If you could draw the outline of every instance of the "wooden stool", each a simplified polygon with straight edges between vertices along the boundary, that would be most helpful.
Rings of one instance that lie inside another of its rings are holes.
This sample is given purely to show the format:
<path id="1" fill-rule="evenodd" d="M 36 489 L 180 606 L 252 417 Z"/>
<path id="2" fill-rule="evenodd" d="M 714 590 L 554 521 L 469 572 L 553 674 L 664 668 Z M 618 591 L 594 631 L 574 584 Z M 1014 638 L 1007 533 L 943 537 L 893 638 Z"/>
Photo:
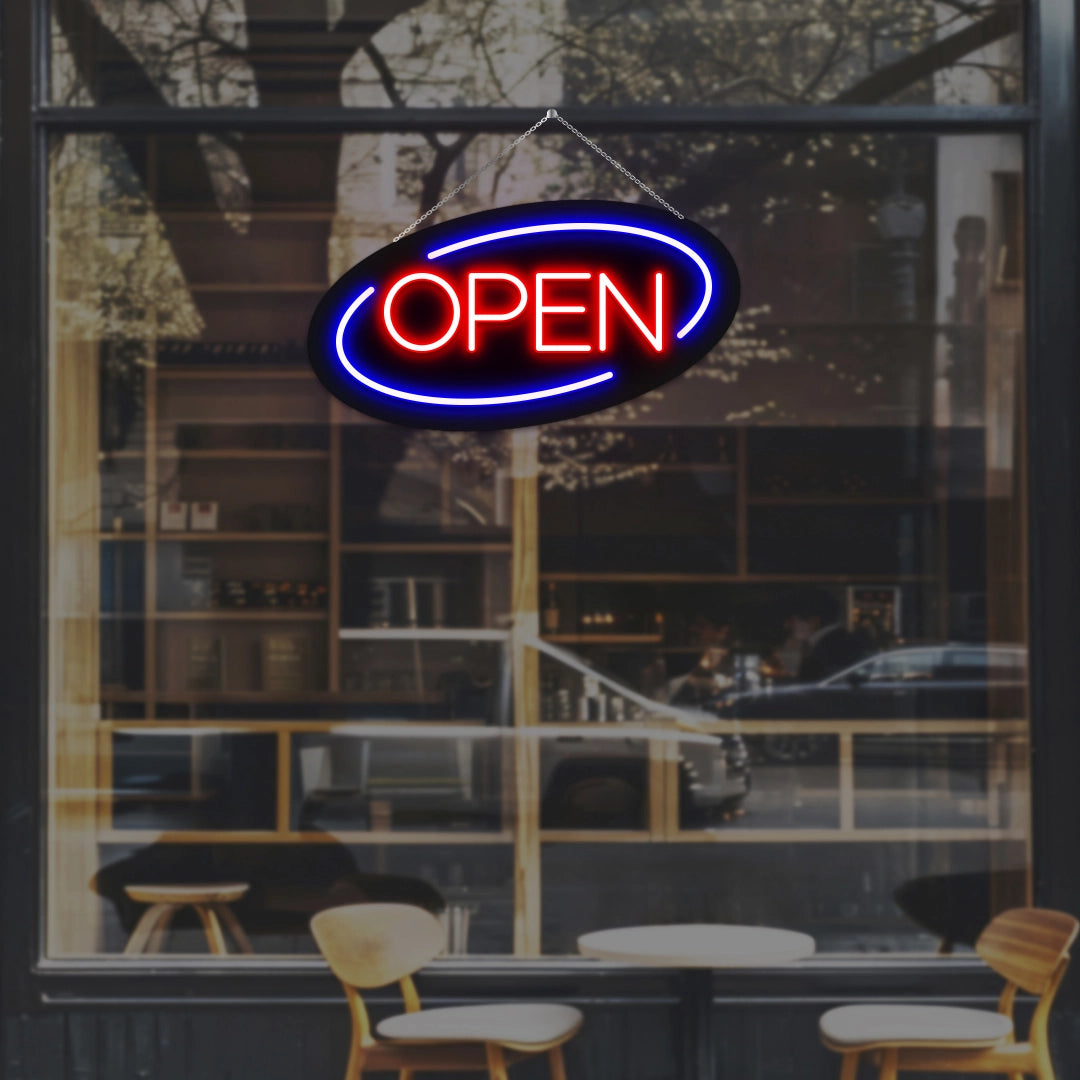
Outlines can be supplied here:
<path id="1" fill-rule="evenodd" d="M 228 954 L 221 923 L 226 926 L 241 952 L 250 954 L 254 951 L 247 936 L 229 905 L 243 896 L 251 886 L 245 883 L 174 885 L 132 885 L 125 887 L 126 894 L 134 901 L 151 905 L 142 915 L 124 950 L 124 954 L 159 953 L 167 931 L 177 911 L 190 905 L 199 915 L 212 955 Z"/>

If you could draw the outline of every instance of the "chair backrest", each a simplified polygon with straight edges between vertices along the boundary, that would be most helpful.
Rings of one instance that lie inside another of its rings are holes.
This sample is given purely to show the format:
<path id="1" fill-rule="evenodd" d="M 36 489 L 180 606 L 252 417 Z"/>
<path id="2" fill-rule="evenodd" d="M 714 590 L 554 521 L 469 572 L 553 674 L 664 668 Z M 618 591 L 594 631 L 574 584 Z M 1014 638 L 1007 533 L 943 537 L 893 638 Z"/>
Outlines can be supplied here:
<path id="1" fill-rule="evenodd" d="M 1028 993 L 1040 995 L 1050 988 L 1053 979 L 1063 960 L 1068 959 L 1070 947 L 1076 937 L 1080 923 L 1070 915 L 1048 909 L 1020 908 L 1006 911 L 995 917 L 982 932 L 976 943 L 976 952 L 993 970 Z"/>
<path id="2" fill-rule="evenodd" d="M 368 989 L 384 986 L 409 976 L 444 950 L 446 941 L 444 926 L 428 911 L 412 905 L 371 903 L 349 905 L 325 910 L 312 917 L 311 930 L 321 952 L 335 975 L 345 984 L 360 989 Z"/>

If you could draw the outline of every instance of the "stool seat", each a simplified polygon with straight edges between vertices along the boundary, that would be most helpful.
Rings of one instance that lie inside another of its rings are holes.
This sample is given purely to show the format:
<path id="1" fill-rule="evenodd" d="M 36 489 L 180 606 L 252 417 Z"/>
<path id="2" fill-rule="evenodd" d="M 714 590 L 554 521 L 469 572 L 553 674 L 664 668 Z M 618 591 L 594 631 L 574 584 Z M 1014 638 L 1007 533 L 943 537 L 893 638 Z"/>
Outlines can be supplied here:
<path id="1" fill-rule="evenodd" d="M 230 904 L 244 896 L 250 888 L 249 883 L 151 884 L 133 884 L 125 887 L 125 892 L 132 900 L 150 905 L 140 918 L 125 947 L 124 953 L 130 955 L 160 952 L 167 932 L 177 911 L 189 905 L 199 917 L 211 954 L 224 955 L 228 953 L 222 928 L 223 923 L 242 952 L 250 954 L 254 951 Z"/>
<path id="2" fill-rule="evenodd" d="M 170 903 L 182 905 L 201 903 L 229 903 L 240 899 L 251 887 L 245 883 L 228 883 L 224 884 L 154 885 L 145 885 L 133 884 L 125 887 L 125 892 L 132 900 L 143 903 Z"/>

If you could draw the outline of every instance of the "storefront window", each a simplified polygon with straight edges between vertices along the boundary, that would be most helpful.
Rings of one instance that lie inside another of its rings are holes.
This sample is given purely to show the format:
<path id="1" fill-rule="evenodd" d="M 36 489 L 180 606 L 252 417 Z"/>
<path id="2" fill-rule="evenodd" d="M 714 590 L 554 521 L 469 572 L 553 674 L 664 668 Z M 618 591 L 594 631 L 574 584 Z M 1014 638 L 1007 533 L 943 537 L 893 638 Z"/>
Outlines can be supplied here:
<path id="1" fill-rule="evenodd" d="M 343 270 L 381 246 L 506 144 L 505 134 L 308 134 L 253 132 L 55 135 L 50 146 L 51 594 L 47 952 L 54 957 L 207 949 L 197 921 L 131 939 L 161 887 L 247 886 L 223 904 L 257 956 L 311 955 L 310 914 L 349 899 L 401 899 L 446 912 L 452 954 L 565 955 L 586 930 L 645 921 L 766 922 L 812 932 L 822 952 L 922 950 L 966 942 L 992 912 L 1026 898 L 1029 864 L 1023 428 L 1018 405 L 1024 358 L 1022 139 L 1011 134 L 917 135 L 863 131 L 641 134 L 587 133 L 724 242 L 742 269 L 742 310 L 721 346 L 677 381 L 599 416 L 508 434 L 439 433 L 378 425 L 332 401 L 307 368 L 302 341 L 315 300 Z M 868 10 L 785 34 L 710 4 L 606 13 L 600 5 L 570 5 L 528 79 L 491 93 L 515 26 L 478 23 L 453 59 L 441 4 L 412 8 L 374 34 L 347 18 L 309 31 L 327 46 L 271 77 L 264 59 L 282 27 L 222 10 L 206 41 L 166 55 L 186 8 L 109 6 L 76 26 L 65 4 L 55 10 L 54 87 L 70 103 L 261 104 L 301 99 L 334 62 L 346 104 L 390 104 L 385 63 L 419 106 L 439 102 L 477 49 L 491 52 L 488 85 L 463 84 L 461 104 L 814 102 L 849 92 L 911 56 L 936 57 L 885 100 L 987 103 L 1016 97 L 1015 23 L 1002 6 L 943 20 L 941 5 L 896 5 L 895 20 L 874 23 Z M 532 199 L 641 196 L 578 141 L 547 127 L 448 205 L 440 217 Z M 668 46 L 691 11 L 703 29 L 693 48 L 732 50 L 749 34 L 764 69 L 671 63 Z M 978 55 L 935 47 L 983 20 Z M 600 74 L 595 64 L 632 44 L 637 61 Z"/>

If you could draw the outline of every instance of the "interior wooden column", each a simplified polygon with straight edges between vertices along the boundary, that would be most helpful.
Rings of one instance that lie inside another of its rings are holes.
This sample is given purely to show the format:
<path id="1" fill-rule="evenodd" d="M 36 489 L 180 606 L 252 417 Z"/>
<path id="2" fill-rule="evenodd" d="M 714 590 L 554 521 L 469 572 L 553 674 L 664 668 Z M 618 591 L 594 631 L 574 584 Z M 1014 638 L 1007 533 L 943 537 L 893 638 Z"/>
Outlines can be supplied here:
<path id="1" fill-rule="evenodd" d="M 1023 352 L 1024 302 L 1021 289 L 989 283 L 992 302 L 987 303 L 986 390 L 986 453 L 987 637 L 989 642 L 1027 642 L 1027 600 L 1026 441 Z M 1030 830 L 1030 742 L 1014 735 L 990 746 L 991 767 L 987 782 L 991 825 Z M 1031 902 L 1031 841 L 1026 845 L 1027 880 L 1023 887 L 1011 876 L 991 874 L 990 911 L 994 913 Z M 1010 696 L 989 690 L 988 717 L 1014 720 L 1015 705 Z M 990 870 L 1008 870 L 1016 868 L 1015 854 L 998 844 L 991 845 Z"/>
<path id="2" fill-rule="evenodd" d="M 1022 349 L 1024 318 L 1022 293 L 1015 289 L 996 288 L 987 306 L 986 389 L 986 432 L 987 558 L 988 594 L 987 605 L 988 639 L 993 642 L 1016 642 L 1026 640 L 1026 573 L 1024 491 L 1025 454 L 1022 401 L 1023 387 L 1023 364 Z"/>
<path id="3" fill-rule="evenodd" d="M 49 682 L 47 951 L 53 955 L 98 952 L 101 932 L 97 898 L 88 885 L 97 868 L 96 834 L 97 726 L 99 711 L 99 575 L 98 530 L 100 510 L 98 463 L 98 345 L 92 341 L 60 341 L 54 331 L 51 360 L 49 478 Z"/>
<path id="4" fill-rule="evenodd" d="M 540 747 L 537 735 L 526 730 L 539 724 L 540 690 L 539 654 L 525 642 L 539 637 L 538 464 L 538 430 L 534 428 L 517 430 L 512 435 L 513 512 L 512 517 L 512 596 L 513 628 L 512 649 L 514 717 L 514 776 L 507 780 L 515 784 L 514 857 L 514 950 L 516 955 L 539 955 L 541 951 L 541 886 L 539 825 Z"/>

